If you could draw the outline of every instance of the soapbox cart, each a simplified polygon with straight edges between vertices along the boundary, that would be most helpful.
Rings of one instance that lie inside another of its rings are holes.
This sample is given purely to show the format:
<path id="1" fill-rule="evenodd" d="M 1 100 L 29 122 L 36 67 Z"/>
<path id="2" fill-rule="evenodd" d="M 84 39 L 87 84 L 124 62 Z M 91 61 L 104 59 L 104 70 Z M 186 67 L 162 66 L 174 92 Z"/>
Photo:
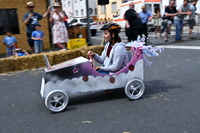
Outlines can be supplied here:
<path id="1" fill-rule="evenodd" d="M 82 93 L 89 92 L 104 90 L 109 90 L 119 88 L 124 88 L 126 96 L 130 99 L 136 99 L 140 98 L 143 94 L 145 90 L 145 86 L 143 82 L 143 60 L 142 51 L 141 47 L 137 47 L 133 52 L 127 51 L 129 58 L 130 62 L 126 67 L 119 71 L 113 74 L 107 75 L 102 74 L 94 70 L 91 64 L 90 60 L 83 57 L 79 57 L 44 69 L 44 75 L 42 79 L 40 94 L 45 99 L 45 105 L 50 111 L 54 112 L 58 112 L 62 111 L 67 107 L 69 100 L 69 96 L 72 94 Z M 47 61 L 46 63 L 48 63 L 48 59 Z"/>

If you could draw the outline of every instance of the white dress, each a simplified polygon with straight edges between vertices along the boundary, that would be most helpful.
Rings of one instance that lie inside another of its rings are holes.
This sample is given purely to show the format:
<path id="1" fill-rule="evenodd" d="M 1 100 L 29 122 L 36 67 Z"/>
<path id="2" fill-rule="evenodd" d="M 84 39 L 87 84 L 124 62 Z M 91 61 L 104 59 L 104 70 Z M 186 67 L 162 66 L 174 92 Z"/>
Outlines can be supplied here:
<path id="1" fill-rule="evenodd" d="M 68 39 L 68 34 L 66 26 L 63 20 L 61 21 L 59 16 L 55 13 L 53 13 L 52 16 L 53 20 L 54 18 L 52 31 L 53 33 L 53 44 L 60 43 L 67 43 L 69 38 Z M 63 12 L 59 12 L 59 15 L 64 17 L 64 16 Z"/>
<path id="2" fill-rule="evenodd" d="M 158 14 L 154 13 L 155 18 L 154 19 L 154 26 L 161 26 L 161 17 L 158 16 Z"/>

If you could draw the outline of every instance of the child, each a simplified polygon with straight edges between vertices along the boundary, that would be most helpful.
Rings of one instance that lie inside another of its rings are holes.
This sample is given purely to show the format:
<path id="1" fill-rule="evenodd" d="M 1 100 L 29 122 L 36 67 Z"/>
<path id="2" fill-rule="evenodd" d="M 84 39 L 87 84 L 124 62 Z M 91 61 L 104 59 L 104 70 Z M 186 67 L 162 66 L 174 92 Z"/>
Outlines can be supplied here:
<path id="1" fill-rule="evenodd" d="M 29 55 L 29 53 L 27 51 L 20 48 L 18 48 L 14 50 L 15 52 L 15 57 L 24 56 L 25 55 Z"/>
<path id="2" fill-rule="evenodd" d="M 4 38 L 3 42 L 6 47 L 6 57 L 9 57 L 15 54 L 12 53 L 14 53 L 13 50 L 15 49 L 15 45 L 17 45 L 17 39 L 13 36 L 12 35 L 12 31 L 7 31 L 6 34 L 8 36 L 4 37 Z"/>
<path id="3" fill-rule="evenodd" d="M 104 30 L 104 34 L 103 36 L 105 40 L 107 43 L 101 55 L 101 56 L 91 51 L 88 51 L 88 55 L 94 57 L 95 60 L 99 63 L 103 64 L 103 66 L 97 67 L 96 66 L 95 70 L 103 74 L 107 74 L 114 73 L 124 68 L 128 63 L 128 56 L 126 50 L 125 45 L 126 44 L 121 42 L 121 39 L 118 34 L 119 34 L 121 28 L 122 27 L 115 23 L 108 23 L 104 25 L 100 30 Z"/>
<path id="4" fill-rule="evenodd" d="M 43 48 L 43 42 L 44 36 L 43 38 L 44 34 L 41 30 L 40 32 L 40 28 L 41 26 L 38 22 L 37 24 L 36 22 L 35 27 L 36 30 L 32 32 L 31 39 L 34 40 L 34 49 L 35 53 L 41 53 Z"/>

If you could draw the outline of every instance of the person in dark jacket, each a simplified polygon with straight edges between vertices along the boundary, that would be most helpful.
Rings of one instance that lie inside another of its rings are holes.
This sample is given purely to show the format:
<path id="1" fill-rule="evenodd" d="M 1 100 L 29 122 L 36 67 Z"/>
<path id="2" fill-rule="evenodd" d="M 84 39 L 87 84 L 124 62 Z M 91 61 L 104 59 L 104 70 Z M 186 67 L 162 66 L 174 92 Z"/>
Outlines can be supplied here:
<path id="1" fill-rule="evenodd" d="M 140 34 L 139 30 L 140 31 L 142 27 L 142 23 L 137 12 L 134 9 L 134 3 L 132 3 L 134 2 L 130 3 L 129 8 L 125 13 L 124 18 L 125 16 L 126 24 L 126 35 L 128 36 L 128 40 L 129 42 L 137 40 L 138 35 L 140 35 Z"/>

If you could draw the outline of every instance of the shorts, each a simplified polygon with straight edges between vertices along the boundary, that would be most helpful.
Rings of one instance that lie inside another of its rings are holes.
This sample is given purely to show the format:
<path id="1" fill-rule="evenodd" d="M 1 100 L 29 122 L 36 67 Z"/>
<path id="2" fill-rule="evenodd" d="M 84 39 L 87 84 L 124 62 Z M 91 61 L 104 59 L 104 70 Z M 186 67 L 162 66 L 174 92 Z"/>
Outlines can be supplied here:
<path id="1" fill-rule="evenodd" d="M 172 25 L 172 21 L 167 19 L 163 19 L 162 26 L 163 24 L 164 29 L 162 29 L 166 32 L 168 32 L 168 27 L 167 29 L 168 25 Z"/>
<path id="2" fill-rule="evenodd" d="M 188 21 L 189 29 L 193 29 L 193 27 L 194 27 L 196 23 L 194 19 L 189 19 Z"/>

